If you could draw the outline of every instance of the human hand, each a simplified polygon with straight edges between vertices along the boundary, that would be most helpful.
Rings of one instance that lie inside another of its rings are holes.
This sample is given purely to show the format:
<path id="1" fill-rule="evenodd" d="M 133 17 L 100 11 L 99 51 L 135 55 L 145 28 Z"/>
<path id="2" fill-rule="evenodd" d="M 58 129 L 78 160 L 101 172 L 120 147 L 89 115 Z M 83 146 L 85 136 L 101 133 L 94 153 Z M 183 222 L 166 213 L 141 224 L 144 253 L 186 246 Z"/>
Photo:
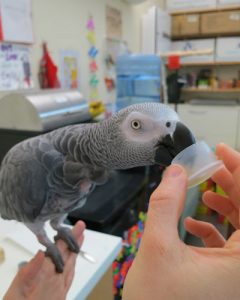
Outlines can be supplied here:
<path id="1" fill-rule="evenodd" d="M 240 229 L 239 218 L 240 196 L 240 153 L 234 150 L 228 146 L 224 144 L 219 144 L 216 149 L 216 153 L 219 158 L 223 160 L 225 167 L 220 170 L 214 175 L 212 179 L 223 189 L 226 194 L 225 196 L 214 193 L 216 192 L 209 191 L 205 192 L 203 196 L 203 202 L 210 208 L 214 210 L 220 214 L 226 216 L 229 221 L 235 229 Z M 206 222 L 199 221 L 188 217 L 185 221 L 185 226 L 188 231 L 194 235 L 200 237 L 206 246 L 211 247 L 219 247 L 224 246 L 226 242 L 224 238 L 217 230 L 213 225 Z"/>
<path id="2" fill-rule="evenodd" d="M 185 170 L 181 166 L 173 165 L 167 169 L 159 186 L 154 192 L 151 197 L 149 205 L 148 216 L 143 236 L 138 253 L 128 273 L 123 290 L 123 300 L 144 300 L 149 299 L 153 300 L 157 299 L 172 300 L 193 300 L 204 299 L 213 300 L 240 299 L 240 290 L 239 286 L 240 270 L 240 231 L 236 231 L 221 247 L 212 248 L 194 247 L 184 244 L 180 239 L 178 233 L 178 221 L 183 209 L 187 186 L 187 178 Z"/>
<path id="3" fill-rule="evenodd" d="M 43 252 L 39 251 L 32 260 L 19 270 L 7 292 L 5 295 L 3 300 L 41 300 L 45 299 L 58 300 L 64 300 L 71 285 L 74 276 L 74 272 L 77 254 L 69 251 L 66 244 L 62 241 L 58 239 L 57 244 L 65 263 L 63 273 L 56 273 L 54 264 L 52 262 Z M 76 223 L 73 229 L 73 233 L 78 242 L 79 246 L 81 246 L 83 242 L 83 232 L 85 228 L 85 224 L 81 221 Z"/>

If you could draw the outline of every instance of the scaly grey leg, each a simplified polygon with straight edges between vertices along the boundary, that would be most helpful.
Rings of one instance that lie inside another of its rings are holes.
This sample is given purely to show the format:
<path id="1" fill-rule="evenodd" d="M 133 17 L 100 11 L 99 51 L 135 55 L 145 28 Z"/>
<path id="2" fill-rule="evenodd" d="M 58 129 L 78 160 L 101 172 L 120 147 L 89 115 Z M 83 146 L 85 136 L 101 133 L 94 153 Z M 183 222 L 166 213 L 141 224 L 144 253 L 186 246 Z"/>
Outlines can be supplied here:
<path id="1" fill-rule="evenodd" d="M 59 239 L 62 239 L 67 245 L 71 252 L 79 253 L 79 246 L 75 238 L 72 233 L 71 229 L 63 225 L 63 222 L 67 215 L 66 214 L 51 220 L 50 223 L 53 229 L 54 229 L 57 231 L 57 235 L 54 237 L 55 241 Z"/>
<path id="2" fill-rule="evenodd" d="M 64 268 L 64 262 L 63 260 L 60 252 L 56 245 L 49 239 L 44 228 L 44 223 L 40 222 L 42 223 L 25 223 L 25 224 L 36 236 L 39 242 L 46 247 L 46 256 L 50 257 L 55 266 L 56 270 L 58 273 L 62 273 Z"/>

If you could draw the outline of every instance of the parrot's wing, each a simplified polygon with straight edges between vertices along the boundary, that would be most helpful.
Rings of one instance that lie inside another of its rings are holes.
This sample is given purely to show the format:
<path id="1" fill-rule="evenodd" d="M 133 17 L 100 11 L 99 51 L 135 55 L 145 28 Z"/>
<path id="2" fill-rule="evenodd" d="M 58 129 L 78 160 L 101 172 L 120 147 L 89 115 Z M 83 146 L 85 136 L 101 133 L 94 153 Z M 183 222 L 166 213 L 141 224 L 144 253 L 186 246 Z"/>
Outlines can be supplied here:
<path id="1" fill-rule="evenodd" d="M 48 198 L 49 184 L 47 179 L 50 171 L 63 162 L 63 157 L 49 143 L 40 137 L 39 137 L 28 140 L 17 145 L 11 149 L 3 161 L 0 172 L 0 189 L 1 193 L 0 198 L 0 212 L 3 218 L 12 219 L 16 219 L 20 221 L 33 221 L 39 214 Z"/>
<path id="2" fill-rule="evenodd" d="M 92 168 L 85 167 L 81 164 L 70 160 L 57 150 L 55 148 L 48 139 L 45 139 L 43 135 L 21 143 L 12 148 L 4 160 L 0 172 L 0 213 L 4 219 L 15 219 L 22 221 L 31 222 L 35 220 L 42 210 L 46 203 L 48 209 L 50 205 L 53 210 L 55 204 L 57 210 L 57 202 L 53 205 L 50 202 L 54 201 L 51 196 L 57 195 L 69 202 L 69 208 L 74 206 L 79 201 L 86 197 L 91 192 L 95 185 L 90 178 L 92 175 Z"/>

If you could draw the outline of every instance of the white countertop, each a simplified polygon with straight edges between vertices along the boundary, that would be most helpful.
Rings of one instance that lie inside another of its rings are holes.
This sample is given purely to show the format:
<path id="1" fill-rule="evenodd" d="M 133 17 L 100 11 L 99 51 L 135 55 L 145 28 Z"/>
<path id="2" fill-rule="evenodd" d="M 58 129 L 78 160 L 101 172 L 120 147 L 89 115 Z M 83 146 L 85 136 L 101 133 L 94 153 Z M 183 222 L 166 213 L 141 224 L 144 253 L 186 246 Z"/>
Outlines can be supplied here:
<path id="1" fill-rule="evenodd" d="M 76 266 L 74 281 L 69 291 L 67 299 L 72 300 L 81 300 L 85 299 L 111 265 L 121 249 L 121 238 L 89 230 L 85 230 L 85 237 L 82 249 L 91 255 L 96 261 L 94 264 L 86 260 L 79 255 Z M 18 264 L 23 261 L 27 261 L 31 259 L 34 254 L 40 249 L 45 249 L 37 241 L 35 237 L 30 230 L 26 228 L 23 224 L 13 221 L 5 221 L 0 218 L 0 246 L 4 248 L 5 254 L 5 261 L 0 266 L 0 276 L 1 280 L 0 291 L 0 299 L 2 298 L 18 270 Z M 46 227 L 49 237 L 55 235 L 55 233 L 48 224 Z"/>

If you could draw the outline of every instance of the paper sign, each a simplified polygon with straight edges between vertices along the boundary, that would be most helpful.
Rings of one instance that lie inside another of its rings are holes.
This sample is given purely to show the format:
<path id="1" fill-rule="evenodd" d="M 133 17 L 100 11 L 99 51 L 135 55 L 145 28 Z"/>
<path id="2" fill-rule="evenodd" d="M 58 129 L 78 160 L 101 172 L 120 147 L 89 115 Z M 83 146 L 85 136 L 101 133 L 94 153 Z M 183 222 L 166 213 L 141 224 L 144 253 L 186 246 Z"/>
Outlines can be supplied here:
<path id="1" fill-rule="evenodd" d="M 96 40 L 95 33 L 91 31 L 89 31 L 87 35 L 87 38 L 90 43 L 94 45 L 96 44 Z"/>
<path id="2" fill-rule="evenodd" d="M 90 95 L 90 100 L 95 100 L 99 98 L 99 95 L 97 89 L 92 89 Z"/>
<path id="3" fill-rule="evenodd" d="M 122 17 L 121 12 L 120 10 L 115 8 L 108 5 L 106 7 L 106 33 L 108 37 L 122 38 Z"/>
<path id="4" fill-rule="evenodd" d="M 115 82 L 113 78 L 108 78 L 106 77 L 104 78 L 106 87 L 109 92 L 113 90 L 115 87 Z"/>
<path id="5" fill-rule="evenodd" d="M 98 69 L 98 68 L 97 64 L 95 60 L 94 60 L 90 62 L 89 67 L 91 72 L 95 73 Z"/>
<path id="6" fill-rule="evenodd" d="M 33 43 L 34 39 L 33 37 L 32 20 L 32 13 L 31 0 L 0 0 L 1 22 L 1 26 L 2 26 L 1 30 L 2 34 L 1 39 L 5 41 L 14 42 L 29 43 Z"/>
<path id="7" fill-rule="evenodd" d="M 96 88 L 98 85 L 99 81 L 96 76 L 97 75 L 93 75 L 92 77 L 91 75 L 90 82 L 90 86 Z"/>
<path id="8" fill-rule="evenodd" d="M 93 17 L 89 17 L 88 21 L 87 22 L 87 28 L 92 31 L 94 31 L 95 27 L 94 22 L 92 18 Z"/>
<path id="9" fill-rule="evenodd" d="M 93 58 L 95 58 L 96 57 L 98 53 L 98 49 L 97 49 L 93 46 L 89 49 L 88 54 L 89 56 Z"/>
<path id="10" fill-rule="evenodd" d="M 229 20 L 238 21 L 240 20 L 240 13 L 236 12 L 237 13 L 231 13 L 229 17 L 231 19 Z"/>
<path id="11" fill-rule="evenodd" d="M 90 96 L 90 100 L 98 100 L 99 94 L 98 96 L 98 91 L 97 87 L 99 83 L 99 79 L 97 78 L 96 73 L 98 69 L 98 67 L 95 59 L 98 54 L 98 49 L 95 47 L 96 43 L 95 27 L 94 23 L 93 18 L 94 17 L 90 16 L 87 22 L 87 27 L 88 31 L 86 36 L 90 47 L 88 51 L 88 54 L 90 58 L 89 61 L 89 67 L 90 75 L 89 82 Z"/>
<path id="12" fill-rule="evenodd" d="M 79 53 L 78 51 L 70 50 L 61 50 L 60 53 L 60 59 L 61 57 L 60 64 L 61 83 L 61 87 L 70 89 L 74 89 L 79 87 Z"/>
<path id="13" fill-rule="evenodd" d="M 23 46 L 8 44 L 0 44 L 0 90 L 14 90 L 19 89 L 32 88 L 33 86 L 30 61 L 30 50 L 27 46 Z"/>

